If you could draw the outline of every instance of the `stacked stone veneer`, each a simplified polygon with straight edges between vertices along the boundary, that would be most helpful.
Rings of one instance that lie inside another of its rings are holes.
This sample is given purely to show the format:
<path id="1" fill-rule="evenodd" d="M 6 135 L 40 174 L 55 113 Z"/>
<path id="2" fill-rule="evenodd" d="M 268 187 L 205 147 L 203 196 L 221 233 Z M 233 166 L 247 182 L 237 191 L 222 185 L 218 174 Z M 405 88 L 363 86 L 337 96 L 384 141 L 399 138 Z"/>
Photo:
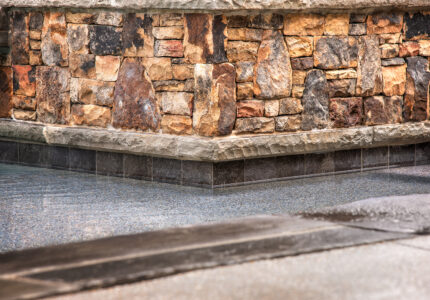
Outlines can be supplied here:
<path id="1" fill-rule="evenodd" d="M 430 40 L 430 13 L 421 12 L 411 13 L 397 12 L 366 15 L 334 14 L 271 14 L 239 16 L 230 16 L 207 14 L 157 14 L 127 13 L 97 10 L 83 12 L 47 10 L 43 11 L 16 9 L 10 11 L 10 54 L 0 60 L 0 117 L 54 124 L 106 127 L 173 134 L 211 136 L 251 133 L 269 133 L 421 121 L 428 119 L 428 104 Z"/>

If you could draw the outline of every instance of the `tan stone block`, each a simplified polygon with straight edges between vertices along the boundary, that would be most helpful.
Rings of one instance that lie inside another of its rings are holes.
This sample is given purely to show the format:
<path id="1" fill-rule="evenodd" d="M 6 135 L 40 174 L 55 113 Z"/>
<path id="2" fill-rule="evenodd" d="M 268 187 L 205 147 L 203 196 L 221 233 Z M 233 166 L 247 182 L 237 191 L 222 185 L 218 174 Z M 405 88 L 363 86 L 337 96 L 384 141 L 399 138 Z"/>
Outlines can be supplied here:
<path id="1" fill-rule="evenodd" d="M 31 121 L 35 121 L 37 117 L 37 115 L 35 111 L 22 110 L 18 109 L 13 109 L 13 118 L 18 120 Z"/>
<path id="2" fill-rule="evenodd" d="M 186 135 L 191 135 L 192 133 L 192 120 L 191 118 L 186 116 L 170 115 L 164 115 L 162 118 L 161 122 L 161 126 L 162 132 L 167 134 Z"/>
<path id="3" fill-rule="evenodd" d="M 69 53 L 89 54 L 89 30 L 88 25 L 84 24 L 67 24 L 67 39 L 69 47 Z"/>
<path id="4" fill-rule="evenodd" d="M 158 14 L 149 14 L 149 17 L 151 17 L 153 21 L 152 24 L 154 26 L 160 26 L 160 15 Z"/>
<path id="5" fill-rule="evenodd" d="M 153 81 L 153 84 L 155 91 L 160 92 L 164 92 L 162 91 L 169 92 L 176 92 L 187 91 L 186 86 L 186 82 L 182 81 L 174 80 L 163 80 L 159 81 Z"/>
<path id="6" fill-rule="evenodd" d="M 227 35 L 228 33 L 228 39 L 232 41 L 261 41 L 262 39 L 263 30 L 259 29 L 241 28 L 228 28 Z"/>
<path id="7" fill-rule="evenodd" d="M 88 79 L 83 79 L 79 79 L 79 83 L 78 98 L 80 103 L 89 104 L 93 104 L 105 106 L 112 106 L 114 95 L 114 91 L 115 83 L 111 82 L 106 82 Z"/>
<path id="8" fill-rule="evenodd" d="M 160 57 L 183 57 L 184 55 L 184 50 L 182 41 L 178 40 L 157 40 L 155 43 L 154 52 L 155 56 Z"/>
<path id="9" fill-rule="evenodd" d="M 151 80 L 169 80 L 173 78 L 171 59 L 169 58 L 153 57 L 155 58 L 143 58 L 142 62 Z"/>
<path id="10" fill-rule="evenodd" d="M 35 50 L 41 50 L 41 41 L 39 40 L 30 40 L 30 49 Z"/>
<path id="11" fill-rule="evenodd" d="M 264 103 L 264 116 L 267 117 L 273 117 L 278 116 L 279 112 L 280 101 L 278 100 L 265 100 Z"/>
<path id="12" fill-rule="evenodd" d="M 76 13 L 68 11 L 66 14 L 66 19 L 67 23 L 86 24 L 90 24 L 94 22 L 96 17 L 96 15 L 92 13 L 81 13 L 83 12 Z"/>
<path id="13" fill-rule="evenodd" d="M 302 122 L 302 118 L 301 115 L 295 115 L 293 116 L 280 116 L 275 118 L 275 130 L 279 132 L 292 132 L 297 131 L 301 129 Z"/>
<path id="14" fill-rule="evenodd" d="M 382 68 L 383 82 L 383 91 L 386 96 L 402 95 L 405 93 L 406 77 L 406 65 L 399 66 L 391 66 Z"/>
<path id="15" fill-rule="evenodd" d="M 94 105 L 81 105 L 77 104 L 72 106 L 71 113 L 71 125 L 86 125 L 91 126 L 106 127 L 111 121 L 111 112 L 110 108 Z"/>
<path id="16" fill-rule="evenodd" d="M 380 46 L 381 54 L 381 58 L 393 58 L 398 56 L 399 54 L 399 45 L 397 44 L 385 44 Z"/>
<path id="17" fill-rule="evenodd" d="M 273 118 L 257 117 L 254 117 L 250 118 L 238 118 L 236 121 L 235 126 L 235 130 L 237 134 L 248 133 L 271 133 L 275 131 L 275 122 Z"/>
<path id="18" fill-rule="evenodd" d="M 245 101 L 241 101 L 237 103 L 237 116 L 238 118 L 259 117 L 263 117 L 265 104 L 264 106 L 264 101 L 258 100 L 247 100 Z"/>
<path id="19" fill-rule="evenodd" d="M 349 29 L 349 14 L 328 14 L 325 18 L 324 31 L 324 35 L 348 35 Z"/>
<path id="20" fill-rule="evenodd" d="M 235 64 L 236 74 L 236 82 L 249 82 L 253 81 L 254 69 L 255 63 L 253 62 L 239 62 Z"/>
<path id="21" fill-rule="evenodd" d="M 400 43 L 402 42 L 401 33 L 395 33 L 391 34 L 382 34 L 378 35 L 380 44 L 395 44 Z"/>
<path id="22" fill-rule="evenodd" d="M 357 73 L 355 69 L 343 69 L 339 70 L 330 70 L 326 71 L 326 78 L 327 80 L 342 79 L 353 79 L 357 78 Z"/>
<path id="23" fill-rule="evenodd" d="M 37 30 L 30 30 L 29 33 L 29 38 L 33 40 L 41 40 L 41 31 Z"/>
<path id="24" fill-rule="evenodd" d="M 90 54 L 71 54 L 69 57 L 69 69 L 73 77 L 79 77 L 83 78 L 96 79 L 95 56 L 91 54 Z"/>
<path id="25" fill-rule="evenodd" d="M 420 48 L 419 50 L 419 54 L 422 56 L 430 56 L 430 40 L 420 40 L 419 43 Z"/>
<path id="26" fill-rule="evenodd" d="M 29 59 L 30 65 L 41 65 L 42 63 L 42 59 L 41 52 L 39 51 L 30 51 L 29 54 Z"/>
<path id="27" fill-rule="evenodd" d="M 292 83 L 296 85 L 302 85 L 304 84 L 307 72 L 308 71 L 298 70 L 293 70 L 292 73 Z"/>
<path id="28" fill-rule="evenodd" d="M 300 99 L 296 98 L 285 98 L 280 100 L 279 109 L 279 115 L 291 115 L 298 114 L 302 112 L 303 112 L 303 107 Z"/>
<path id="29" fill-rule="evenodd" d="M 179 13 L 173 13 L 169 14 L 160 14 L 159 18 L 159 22 L 160 26 L 183 26 L 183 15 Z"/>
<path id="30" fill-rule="evenodd" d="M 302 98 L 304 90 L 304 86 L 302 85 L 293 85 L 292 88 L 292 92 L 291 96 L 295 98 Z"/>
<path id="31" fill-rule="evenodd" d="M 403 25 L 403 17 L 402 13 L 395 13 L 389 12 L 385 13 L 378 13 L 380 14 L 369 15 L 367 19 L 367 35 L 379 34 L 392 33 L 400 33 Z"/>
<path id="32" fill-rule="evenodd" d="M 79 82 L 79 78 L 70 78 L 70 101 L 73 103 L 79 103 L 79 86 L 80 86 Z"/>
<path id="33" fill-rule="evenodd" d="M 95 19 L 95 23 L 101 25 L 120 26 L 122 25 L 123 21 L 123 15 L 121 12 L 105 11 L 99 11 Z"/>
<path id="34" fill-rule="evenodd" d="M 117 80 L 121 59 L 119 56 L 96 56 L 95 62 L 96 76 L 97 79 L 103 81 L 115 81 Z"/>
<path id="35" fill-rule="evenodd" d="M 165 92 L 161 93 L 157 93 L 157 99 L 161 106 L 162 111 L 166 114 L 191 116 L 192 114 L 193 100 L 194 96 L 192 93 L 180 92 Z"/>
<path id="36" fill-rule="evenodd" d="M 156 39 L 182 39 L 184 36 L 184 31 L 183 27 L 175 26 L 171 26 L 167 27 L 154 27 L 153 30 L 153 34 Z"/>
<path id="37" fill-rule="evenodd" d="M 318 36 L 323 35 L 324 29 L 324 16 L 315 14 L 304 14 L 292 13 L 294 14 L 289 14 L 284 17 L 284 27 L 283 31 L 285 35 L 291 35 L 304 36 L 308 35 L 313 36 Z"/>
<path id="38" fill-rule="evenodd" d="M 415 56 L 419 55 L 420 47 L 419 43 L 414 41 L 408 41 L 399 45 L 399 56 L 402 57 Z"/>
<path id="39" fill-rule="evenodd" d="M 285 38 L 286 43 L 289 51 L 290 57 L 295 57 L 312 56 L 313 50 L 313 38 L 311 37 L 305 37 L 289 36 Z"/>
<path id="40" fill-rule="evenodd" d="M 32 97 L 22 96 L 16 96 L 15 94 L 12 98 L 12 104 L 14 108 L 20 109 L 31 110 L 35 110 L 36 108 L 36 99 Z"/>
<path id="41" fill-rule="evenodd" d="M 248 99 L 252 99 L 254 95 L 253 90 L 253 83 L 251 82 L 246 82 L 244 83 L 237 83 L 237 90 L 236 95 L 237 93 L 237 99 L 240 100 Z"/>
<path id="42" fill-rule="evenodd" d="M 194 65 L 190 64 L 173 64 L 172 66 L 173 78 L 179 80 L 184 80 L 194 78 Z"/>
<path id="43" fill-rule="evenodd" d="M 243 62 L 247 61 L 256 62 L 258 50 L 260 43 L 255 42 L 232 41 L 227 43 L 226 53 L 227 51 L 227 57 L 230 62 Z"/>

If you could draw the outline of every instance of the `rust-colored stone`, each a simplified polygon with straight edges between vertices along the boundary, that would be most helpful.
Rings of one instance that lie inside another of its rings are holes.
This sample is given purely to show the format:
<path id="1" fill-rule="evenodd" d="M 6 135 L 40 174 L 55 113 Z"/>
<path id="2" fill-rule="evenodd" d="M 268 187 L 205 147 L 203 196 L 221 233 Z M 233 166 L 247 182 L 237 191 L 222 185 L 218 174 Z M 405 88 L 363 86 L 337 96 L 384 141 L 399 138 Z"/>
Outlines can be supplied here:
<path id="1" fill-rule="evenodd" d="M 22 66 L 18 65 L 13 65 L 13 90 L 15 95 L 35 96 L 36 90 L 36 82 L 35 78 L 36 72 L 36 67 L 27 65 Z"/>
<path id="2" fill-rule="evenodd" d="M 263 32 L 264 31 L 260 29 L 240 28 L 228 28 L 228 39 L 231 41 L 261 41 Z"/>
<path id="3" fill-rule="evenodd" d="M 356 94 L 362 96 L 369 96 L 378 94 L 382 92 L 383 86 L 382 80 L 381 61 L 380 55 L 379 44 L 378 40 L 376 36 L 366 36 L 360 37 L 359 44 L 359 55 L 357 73 L 357 85 Z"/>
<path id="4" fill-rule="evenodd" d="M 37 30 L 30 30 L 29 33 L 29 38 L 33 40 L 39 40 L 40 42 L 41 38 L 41 31 Z"/>
<path id="5" fill-rule="evenodd" d="M 170 58 L 158 57 L 154 57 L 152 58 L 144 58 L 142 61 L 145 68 L 148 73 L 149 76 L 152 81 L 167 80 L 171 80 L 173 77 L 173 72 Z"/>
<path id="6" fill-rule="evenodd" d="M 369 15 L 367 19 L 367 35 L 379 34 L 392 33 L 397 33 L 401 31 L 403 24 L 403 16 L 399 13 L 378 13 L 380 14 Z"/>
<path id="7" fill-rule="evenodd" d="M 42 65 L 42 59 L 41 52 L 39 51 L 30 51 L 29 56 L 29 61 L 30 65 Z"/>
<path id="8" fill-rule="evenodd" d="M 406 79 L 406 86 L 404 104 L 404 115 L 406 121 L 423 121 L 428 119 L 429 115 L 429 85 L 430 81 L 429 62 L 426 58 L 415 56 L 417 57 L 410 57 L 406 58 L 407 62 Z"/>
<path id="9" fill-rule="evenodd" d="M 154 57 L 154 47 L 153 24 L 153 19 L 150 15 L 138 13 L 128 13 L 125 18 L 123 29 L 122 37 L 123 41 L 123 56 Z"/>
<path id="10" fill-rule="evenodd" d="M 402 57 L 415 56 L 419 55 L 420 46 L 418 42 L 411 41 L 407 41 L 399 45 L 399 56 Z"/>
<path id="11" fill-rule="evenodd" d="M 260 100 L 248 100 L 244 101 L 241 101 L 237 103 L 237 117 L 239 118 L 254 117 L 262 117 L 264 114 L 264 101 Z"/>
<path id="12" fill-rule="evenodd" d="M 243 83 L 238 83 L 237 85 L 237 89 L 236 96 L 238 100 L 241 100 L 252 99 L 254 95 L 253 92 L 253 83 L 251 82 L 247 82 Z"/>
<path id="13" fill-rule="evenodd" d="M 155 43 L 154 51 L 154 55 L 158 57 L 180 57 L 184 56 L 184 50 L 183 46 L 182 41 L 178 40 L 157 40 Z"/>
<path id="14" fill-rule="evenodd" d="M 41 41 L 39 40 L 30 40 L 30 49 L 35 50 L 41 50 Z"/>
<path id="15" fill-rule="evenodd" d="M 182 26 L 184 22 L 183 17 L 184 16 L 180 13 L 171 13 L 169 14 L 161 14 L 159 17 L 159 26 Z"/>
<path id="16" fill-rule="evenodd" d="M 361 125 L 363 117 L 363 101 L 361 97 L 354 97 L 350 98 L 336 98 L 330 99 L 329 109 L 330 113 L 330 118 L 333 123 L 333 127 L 340 128 L 355 126 Z"/>
<path id="17" fill-rule="evenodd" d="M 65 17 L 64 13 L 58 12 L 46 12 L 44 17 L 44 21 L 42 31 L 42 42 L 41 47 L 42 59 L 44 63 L 49 66 L 68 66 L 68 53 L 67 32 Z"/>
<path id="18" fill-rule="evenodd" d="M 184 80 L 194 78 L 194 65 L 190 64 L 173 64 L 172 67 L 173 78 L 179 80 Z"/>
<path id="19" fill-rule="evenodd" d="M 78 102 L 85 104 L 94 104 L 102 106 L 107 106 L 111 107 L 113 102 L 114 93 L 114 89 L 115 83 L 111 82 L 105 82 L 96 80 L 86 79 L 79 79 L 78 84 L 78 91 L 77 95 L 78 97 Z M 75 88 L 71 82 L 71 90 Z"/>
<path id="20" fill-rule="evenodd" d="M 353 96 L 355 95 L 356 85 L 356 79 L 341 79 L 337 80 L 329 80 L 328 82 L 329 92 L 329 96 L 330 98 L 337 97 L 348 97 Z"/>
<path id="21" fill-rule="evenodd" d="M 32 97 L 22 96 L 13 96 L 12 100 L 13 106 L 14 108 L 28 110 L 35 110 L 36 108 L 36 99 Z"/>
<path id="22" fill-rule="evenodd" d="M 95 55 L 89 54 L 71 54 L 69 57 L 69 69 L 73 77 L 80 77 L 84 78 L 95 79 L 96 77 L 95 59 Z"/>
<path id="23" fill-rule="evenodd" d="M 297 85 L 304 85 L 305 80 L 307 72 L 302 70 L 293 70 L 292 73 L 292 84 Z"/>
<path id="24" fill-rule="evenodd" d="M 103 127 L 107 127 L 111 120 L 111 111 L 109 108 L 95 105 L 81 105 L 77 104 L 72 106 L 71 113 L 71 125 L 83 125 Z"/>
<path id="25" fill-rule="evenodd" d="M 324 35 L 348 35 L 349 29 L 349 14 L 329 14 L 325 17 L 324 30 Z"/>
<path id="26" fill-rule="evenodd" d="M 379 43 L 382 45 L 383 44 L 396 44 L 401 43 L 402 39 L 402 34 L 400 33 L 391 33 L 393 34 L 387 33 L 389 34 L 380 34 L 378 35 L 379 39 Z"/>
<path id="27" fill-rule="evenodd" d="M 153 30 L 153 34 L 156 39 L 168 39 L 166 40 L 173 39 L 179 39 L 177 40 L 183 39 L 184 34 L 184 30 L 182 26 L 171 26 L 167 27 L 154 27 Z"/>
<path id="28" fill-rule="evenodd" d="M 254 67 L 255 63 L 251 62 L 245 62 L 239 62 L 235 64 L 236 74 L 236 81 L 239 82 L 252 82 L 253 80 Z"/>
<path id="29" fill-rule="evenodd" d="M 403 102 L 401 96 L 386 97 L 380 96 L 374 96 L 372 97 L 365 98 L 364 103 L 365 121 L 365 125 L 377 125 L 398 123 L 402 123 L 402 108 Z"/>
<path id="30" fill-rule="evenodd" d="M 27 14 L 23 11 L 12 11 L 11 34 L 11 52 L 12 64 L 25 65 L 29 63 L 29 19 Z"/>
<path id="31" fill-rule="evenodd" d="M 257 58 L 258 48 L 259 50 L 260 43 L 256 42 L 229 41 L 226 48 L 228 60 L 231 62 L 239 62 L 237 63 L 246 62 L 255 62 Z"/>
<path id="32" fill-rule="evenodd" d="M 161 124 L 161 128 L 163 133 L 169 134 L 184 135 L 188 135 L 192 134 L 192 120 L 190 117 L 177 115 L 165 115 L 162 117 Z"/>
<path id="33" fill-rule="evenodd" d="M 380 46 L 381 52 L 381 58 L 393 58 L 398 56 L 399 54 L 399 45 L 395 44 L 384 44 Z"/>
<path id="34" fill-rule="evenodd" d="M 420 40 L 419 43 L 420 48 L 419 50 L 419 54 L 422 56 L 430 56 L 430 40 Z"/>
<path id="35" fill-rule="evenodd" d="M 8 67 L 0 67 L 0 117 L 3 118 L 9 118 L 11 113 L 12 105 L 13 84 L 12 83 L 13 79 L 12 78 L 12 68 Z"/>
<path id="36" fill-rule="evenodd" d="M 291 36 L 287 36 L 285 39 L 286 43 L 288 47 L 289 53 L 291 57 L 295 57 L 312 56 L 313 52 L 313 37 L 303 37 Z"/>
<path id="37" fill-rule="evenodd" d="M 275 131 L 275 122 L 273 118 L 257 117 L 254 117 L 250 118 L 238 118 L 236 121 L 235 127 L 235 131 L 237 134 L 252 133 L 271 133 Z"/>
<path id="38" fill-rule="evenodd" d="M 95 23 L 101 25 L 120 26 L 123 24 L 123 15 L 121 12 L 105 11 L 99 11 L 96 15 Z"/>
<path id="39" fill-rule="evenodd" d="M 97 15 L 92 13 L 74 12 L 69 11 L 67 12 L 66 13 L 66 19 L 67 23 L 87 24 L 91 24 L 94 23 L 97 16 Z"/>
<path id="40" fill-rule="evenodd" d="M 319 36 L 323 35 L 324 29 L 324 16 L 315 14 L 301 14 L 295 13 L 293 14 L 289 14 L 284 17 L 284 30 L 283 28 L 284 35 L 303 36 Z"/>
<path id="41" fill-rule="evenodd" d="M 406 65 L 402 65 L 398 66 L 391 66 L 382 68 L 383 82 L 383 93 L 387 96 L 402 95 L 405 93 L 406 75 Z"/>
<path id="42" fill-rule="evenodd" d="M 247 26 L 248 27 L 252 28 L 265 29 L 282 29 L 283 21 L 283 16 L 279 14 L 264 13 L 264 14 L 253 15 L 249 16 L 249 20 Z"/>

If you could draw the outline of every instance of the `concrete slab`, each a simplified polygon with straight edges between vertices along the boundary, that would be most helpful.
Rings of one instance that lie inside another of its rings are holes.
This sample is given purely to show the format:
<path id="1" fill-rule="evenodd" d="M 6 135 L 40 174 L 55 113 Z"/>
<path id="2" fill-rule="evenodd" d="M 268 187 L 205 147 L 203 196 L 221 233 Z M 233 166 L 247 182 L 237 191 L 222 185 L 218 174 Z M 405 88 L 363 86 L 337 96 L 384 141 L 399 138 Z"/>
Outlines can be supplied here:
<path id="1" fill-rule="evenodd" d="M 406 239 L 401 241 L 398 241 L 397 244 L 407 246 L 412 247 L 423 250 L 430 251 L 430 236 L 425 236 L 421 237 L 418 237 L 410 239 Z"/>

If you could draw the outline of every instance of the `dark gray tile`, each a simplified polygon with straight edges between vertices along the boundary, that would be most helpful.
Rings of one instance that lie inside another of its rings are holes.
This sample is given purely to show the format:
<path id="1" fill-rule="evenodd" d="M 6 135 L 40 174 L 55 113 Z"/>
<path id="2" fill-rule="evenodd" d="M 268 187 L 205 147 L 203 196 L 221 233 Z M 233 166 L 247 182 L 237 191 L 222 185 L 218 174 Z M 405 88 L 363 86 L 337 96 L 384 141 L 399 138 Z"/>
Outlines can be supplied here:
<path id="1" fill-rule="evenodd" d="M 47 153 L 47 164 L 50 168 L 61 169 L 69 169 L 69 148 L 66 147 L 48 146 Z"/>
<path id="2" fill-rule="evenodd" d="M 282 178 L 296 176 L 302 176 L 305 174 L 304 171 L 304 155 L 292 155 L 288 156 L 284 156 L 275 158 L 278 159 L 276 160 L 277 166 L 278 178 Z"/>
<path id="3" fill-rule="evenodd" d="M 27 280 L 13 279 L 0 279 L 0 299 L 29 299 L 48 295 L 56 290 L 61 288 L 61 285 L 56 286 L 51 284 L 44 284 L 42 281 L 38 282 L 32 282 Z"/>
<path id="4" fill-rule="evenodd" d="M 70 148 L 69 151 L 69 159 L 70 169 L 75 171 L 79 171 L 91 173 L 95 173 L 96 169 L 96 151 L 90 150 L 78 149 L 74 148 Z"/>
<path id="5" fill-rule="evenodd" d="M 250 159 L 244 161 L 244 181 L 249 182 L 261 180 L 275 179 L 277 176 L 276 157 L 270 158 Z"/>
<path id="6" fill-rule="evenodd" d="M 355 149 L 351 150 L 347 150 L 339 151 L 334 152 L 334 156 L 335 172 L 353 170 L 360 170 L 361 168 L 361 149 Z"/>
<path id="7" fill-rule="evenodd" d="M 310 154 L 306 154 L 304 159 L 305 161 L 305 175 L 315 174 L 326 173 L 334 172 L 334 154 L 335 153 L 331 152 L 330 153 Z"/>
<path id="8" fill-rule="evenodd" d="M 182 161 L 182 184 L 185 185 L 199 186 L 208 187 L 212 187 L 213 177 L 213 163 L 209 162 L 191 161 Z"/>
<path id="9" fill-rule="evenodd" d="M 47 166 L 47 157 L 48 147 L 45 145 L 37 144 L 23 143 L 19 143 L 18 147 L 19 149 L 19 162 L 26 165 L 39 166 Z"/>
<path id="10" fill-rule="evenodd" d="M 181 182 L 181 160 L 161 158 L 153 157 L 153 181 L 180 184 Z"/>
<path id="11" fill-rule="evenodd" d="M 415 145 L 404 145 L 402 146 L 390 146 L 389 153 L 389 165 L 392 166 L 400 166 L 413 165 L 415 160 Z"/>
<path id="12" fill-rule="evenodd" d="M 385 147 L 369 148 L 363 148 L 362 150 L 363 168 L 386 167 L 388 166 L 388 148 L 386 145 Z"/>
<path id="13" fill-rule="evenodd" d="M 127 154 L 123 154 L 124 158 L 124 177 L 145 180 L 152 180 L 152 157 Z"/>
<path id="14" fill-rule="evenodd" d="M 96 171 L 98 175 L 115 176 L 119 176 L 119 177 L 123 176 L 123 154 L 119 153 L 111 152 L 105 152 L 97 151 L 96 156 Z"/>
<path id="15" fill-rule="evenodd" d="M 18 145 L 16 142 L 6 141 L 0 141 L 0 162 L 18 162 Z"/>
<path id="16" fill-rule="evenodd" d="M 244 183 L 244 163 L 243 159 L 238 161 L 234 161 L 222 162 L 214 163 L 213 168 L 214 185 L 220 185 L 240 183 Z"/>
<path id="17" fill-rule="evenodd" d="M 430 143 L 419 143 L 421 144 L 416 144 L 416 157 L 415 157 L 417 166 L 418 165 L 425 164 L 429 164 L 430 162 Z"/>

